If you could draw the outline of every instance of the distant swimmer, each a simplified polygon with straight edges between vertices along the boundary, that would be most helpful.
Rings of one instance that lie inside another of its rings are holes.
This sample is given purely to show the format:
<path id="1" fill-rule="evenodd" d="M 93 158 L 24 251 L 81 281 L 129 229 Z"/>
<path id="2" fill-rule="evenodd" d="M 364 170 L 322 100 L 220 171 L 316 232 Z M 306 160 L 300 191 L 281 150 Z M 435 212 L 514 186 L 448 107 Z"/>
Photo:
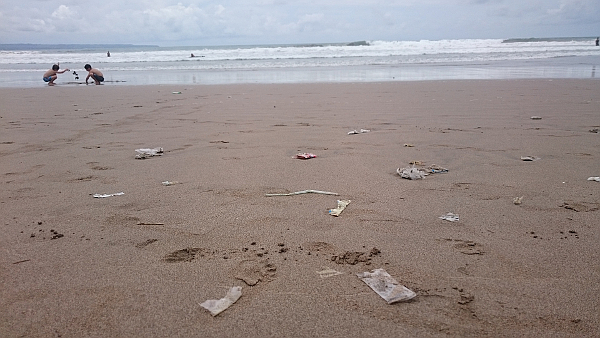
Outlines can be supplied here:
<path id="1" fill-rule="evenodd" d="M 192 58 L 196 56 L 192 53 L 190 57 L 192 57 Z"/>
<path id="2" fill-rule="evenodd" d="M 596 46 L 600 46 L 600 37 L 597 37 L 597 39 L 595 41 Z"/>
<path id="3" fill-rule="evenodd" d="M 110 55 L 110 51 L 107 51 L 107 57 L 108 57 L 112 56 Z"/>

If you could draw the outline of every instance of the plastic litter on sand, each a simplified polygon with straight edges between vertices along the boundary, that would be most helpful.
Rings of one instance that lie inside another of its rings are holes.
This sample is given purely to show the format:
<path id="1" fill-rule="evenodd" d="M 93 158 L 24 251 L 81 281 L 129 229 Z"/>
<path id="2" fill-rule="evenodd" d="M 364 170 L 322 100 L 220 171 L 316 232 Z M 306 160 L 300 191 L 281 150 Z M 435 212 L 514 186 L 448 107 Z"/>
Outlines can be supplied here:
<path id="1" fill-rule="evenodd" d="M 294 156 L 294 158 L 299 159 L 308 159 L 314 158 L 318 157 L 314 154 L 310 153 L 299 153 Z"/>
<path id="2" fill-rule="evenodd" d="M 457 214 L 452 213 L 448 213 L 439 217 L 440 219 L 452 222 L 456 222 L 459 221 L 459 215 Z"/>
<path id="3" fill-rule="evenodd" d="M 96 198 L 105 198 L 109 197 L 116 196 L 124 195 L 124 192 L 117 192 L 119 193 L 107 194 L 93 194 L 93 197 Z"/>
<path id="4" fill-rule="evenodd" d="M 364 129 L 360 129 L 360 131 L 354 130 L 353 130 L 349 132 L 348 131 L 348 135 L 358 134 L 362 133 L 366 133 L 370 132 L 370 130 Z"/>
<path id="5" fill-rule="evenodd" d="M 342 212 L 347 206 L 351 201 L 349 200 L 338 200 L 337 203 L 338 204 L 337 208 L 331 209 L 329 210 L 329 214 L 333 216 L 339 216 Z"/>
<path id="6" fill-rule="evenodd" d="M 214 317 L 228 308 L 233 304 L 241 297 L 242 293 L 242 287 L 238 286 L 234 286 L 228 291 L 225 297 L 218 300 L 207 300 L 199 305 L 208 310 Z"/>
<path id="7" fill-rule="evenodd" d="M 524 161 L 536 161 L 541 159 L 541 158 L 534 156 L 521 156 L 521 160 Z"/>
<path id="8" fill-rule="evenodd" d="M 519 196 L 521 197 L 515 197 L 513 200 L 513 204 L 518 205 L 522 204 L 523 196 Z"/>
<path id="9" fill-rule="evenodd" d="M 600 177 L 590 177 L 586 180 L 591 181 L 595 181 L 600 182 Z"/>
<path id="10" fill-rule="evenodd" d="M 321 278 L 327 278 L 343 274 L 344 273 L 328 268 L 323 268 L 325 269 L 321 271 L 317 271 L 317 275 L 318 273 Z"/>
<path id="11" fill-rule="evenodd" d="M 398 283 L 396 280 L 383 269 L 376 269 L 371 272 L 366 272 L 355 274 L 389 304 L 410 300 L 417 296 L 415 292 Z"/>
<path id="12" fill-rule="evenodd" d="M 311 193 L 322 194 L 329 195 L 333 195 L 337 196 L 339 194 L 337 193 L 324 191 L 314 190 L 302 190 L 304 191 L 300 191 L 289 193 L 280 193 L 266 194 L 267 197 L 280 196 L 288 196 L 304 194 Z"/>
<path id="13" fill-rule="evenodd" d="M 157 156 L 161 156 L 163 153 L 163 149 L 162 147 L 158 147 L 156 148 L 146 148 L 136 149 L 137 155 L 134 157 L 137 159 L 145 159 L 149 157 Z"/>
<path id="14" fill-rule="evenodd" d="M 403 178 L 413 180 L 421 179 L 425 178 L 428 174 L 424 171 L 414 167 L 414 164 L 413 167 L 409 168 L 399 168 L 397 169 L 397 173 Z"/>

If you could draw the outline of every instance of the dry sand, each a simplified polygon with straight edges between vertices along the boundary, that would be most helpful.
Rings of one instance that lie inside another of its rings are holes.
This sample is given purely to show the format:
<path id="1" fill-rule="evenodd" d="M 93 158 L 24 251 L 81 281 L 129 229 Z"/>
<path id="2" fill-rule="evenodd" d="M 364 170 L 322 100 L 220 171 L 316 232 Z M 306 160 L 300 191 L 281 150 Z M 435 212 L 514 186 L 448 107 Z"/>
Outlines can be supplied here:
<path id="1" fill-rule="evenodd" d="M 106 86 L 0 89 L 0 230 L 0 337 L 434 337 L 600 337 L 600 228 L 600 183 L 586 180 L 591 176 L 600 176 L 600 134 L 589 131 L 600 127 L 600 80 L 500 80 L 490 81 L 407 82 L 391 83 L 195 86 Z M 389 305 L 354 275 L 380 267 L 419 295 L 411 301 Z M 395 170 L 416 160 L 448 168 L 449 172 L 412 181 L 400 178 Z M 241 299 L 215 318 L 198 304 L 223 297 L 231 286 L 243 286 Z M 266 193 L 286 193 L 307 189 L 335 192 L 340 196 L 312 194 L 265 198 Z M 164 147 L 164 155 L 143 160 L 135 159 L 135 149 Z M 338 199 L 352 200 L 339 217 L 327 215 Z M 326 279 L 316 273 L 326 267 L 343 273 Z M 437 218 L 450 211 L 461 215 L 456 223 Z M 315 153 L 317 158 L 306 160 L 292 159 L 299 152 Z M 125 193 L 107 198 L 92 198 L 92 194 Z M 352 129 L 370 129 L 368 133 L 347 135 Z M 539 161 L 521 161 L 520 156 L 538 156 Z M 521 206 L 513 204 L 513 197 L 524 196 Z M 180 182 L 169 187 L 160 184 L 166 180 Z"/>

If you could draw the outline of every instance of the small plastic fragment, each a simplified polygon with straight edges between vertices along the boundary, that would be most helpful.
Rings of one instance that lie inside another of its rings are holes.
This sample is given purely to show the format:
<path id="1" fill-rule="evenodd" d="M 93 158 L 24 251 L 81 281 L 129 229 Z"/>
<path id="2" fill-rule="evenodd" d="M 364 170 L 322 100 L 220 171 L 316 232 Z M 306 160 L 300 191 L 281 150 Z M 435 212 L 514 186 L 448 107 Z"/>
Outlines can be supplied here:
<path id="1" fill-rule="evenodd" d="M 595 181 L 600 182 L 600 177 L 590 177 L 586 180 L 591 181 Z"/>
<path id="2" fill-rule="evenodd" d="M 459 220 L 459 216 L 458 214 L 450 213 L 450 212 L 446 214 L 439 217 L 440 219 L 452 222 L 458 222 Z"/>
<path id="3" fill-rule="evenodd" d="M 539 116 L 532 116 L 531 119 L 534 120 L 540 120 L 543 118 Z"/>
<path id="4" fill-rule="evenodd" d="M 308 159 L 314 158 L 318 157 L 314 154 L 310 153 L 298 153 L 300 154 L 296 154 L 294 158 L 299 159 Z"/>
<path id="5" fill-rule="evenodd" d="M 176 184 L 180 184 L 180 182 L 176 181 L 164 181 L 163 180 L 162 185 L 167 186 L 175 185 Z"/>
<path id="6" fill-rule="evenodd" d="M 415 292 L 398 283 L 396 280 L 383 269 L 376 269 L 371 272 L 366 272 L 355 274 L 389 304 L 410 300 L 417 296 Z"/>
<path id="7" fill-rule="evenodd" d="M 313 193 L 319 194 L 334 195 L 338 196 L 338 193 L 332 192 L 323 191 L 315 190 L 302 190 L 304 191 L 300 191 L 289 193 L 280 193 L 266 194 L 267 197 L 280 196 L 289 196 L 302 194 Z"/>
<path id="8" fill-rule="evenodd" d="M 362 133 L 366 133 L 370 132 L 370 130 L 364 129 L 360 129 L 360 131 L 354 130 L 353 130 L 349 132 L 348 131 L 348 135 L 350 135 Z"/>
<path id="9" fill-rule="evenodd" d="M 156 148 L 146 148 L 136 149 L 137 155 L 134 157 L 137 159 L 144 159 L 150 157 L 157 156 L 161 156 L 163 153 L 163 149 L 162 147 L 158 147 Z"/>
<path id="10" fill-rule="evenodd" d="M 199 305 L 211 312 L 212 316 L 216 316 L 228 308 L 233 304 L 241 297 L 242 293 L 242 287 L 238 286 L 234 286 L 228 291 L 225 297 L 218 300 L 207 300 Z"/>
<path id="11" fill-rule="evenodd" d="M 342 272 L 337 271 L 333 269 L 327 268 L 323 268 L 325 269 L 321 271 L 317 271 L 317 273 L 322 279 L 331 277 L 343 274 Z"/>
<path id="12" fill-rule="evenodd" d="M 521 197 L 515 197 L 513 200 L 513 204 L 518 205 L 520 205 L 522 202 L 524 196 L 519 196 Z"/>
<path id="13" fill-rule="evenodd" d="M 107 194 L 93 194 L 93 197 L 96 198 L 105 198 L 109 197 L 116 196 L 124 195 L 124 192 L 117 192 L 119 193 Z"/>
<path id="14" fill-rule="evenodd" d="M 524 161 L 536 161 L 541 159 L 541 158 L 534 156 L 521 156 L 521 160 Z"/>
<path id="15" fill-rule="evenodd" d="M 338 200 L 337 203 L 338 204 L 337 208 L 331 209 L 329 210 L 329 214 L 333 216 L 339 216 L 342 212 L 347 206 L 351 201 L 349 200 Z"/>

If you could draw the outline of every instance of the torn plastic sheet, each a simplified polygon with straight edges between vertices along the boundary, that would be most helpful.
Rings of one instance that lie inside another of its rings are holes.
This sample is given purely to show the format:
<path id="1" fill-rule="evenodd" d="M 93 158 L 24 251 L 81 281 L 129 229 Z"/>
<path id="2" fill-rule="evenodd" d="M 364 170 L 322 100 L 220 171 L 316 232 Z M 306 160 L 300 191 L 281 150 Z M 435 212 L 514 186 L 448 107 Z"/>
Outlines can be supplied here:
<path id="1" fill-rule="evenodd" d="M 590 177 L 586 180 L 591 181 L 595 181 L 600 182 L 600 177 Z"/>
<path id="2" fill-rule="evenodd" d="M 412 168 L 399 168 L 397 169 L 397 173 L 403 178 L 413 180 L 421 179 L 425 178 L 428 174 L 424 171 L 418 169 L 413 166 Z"/>
<path id="3" fill-rule="evenodd" d="M 134 157 L 137 159 L 144 159 L 150 157 L 157 156 L 161 156 L 164 152 L 162 147 L 159 147 L 155 148 L 146 148 L 136 149 L 137 155 Z"/>
<path id="4" fill-rule="evenodd" d="M 225 297 L 218 300 L 207 300 L 199 305 L 211 312 L 212 316 L 215 316 L 222 312 L 228 308 L 233 304 L 241 297 L 242 293 L 242 287 L 238 286 L 233 286 L 235 287 L 230 288 Z"/>
<path id="5" fill-rule="evenodd" d="M 351 201 L 349 200 L 339 200 L 337 201 L 338 205 L 337 208 L 331 209 L 329 210 L 329 214 L 331 214 L 333 216 L 339 216 L 341 213 L 347 206 Z"/>
<path id="6" fill-rule="evenodd" d="M 366 272 L 355 274 L 389 304 L 410 300 L 418 295 L 411 290 L 400 284 L 390 275 L 383 269 L 376 269 L 371 272 Z"/>

